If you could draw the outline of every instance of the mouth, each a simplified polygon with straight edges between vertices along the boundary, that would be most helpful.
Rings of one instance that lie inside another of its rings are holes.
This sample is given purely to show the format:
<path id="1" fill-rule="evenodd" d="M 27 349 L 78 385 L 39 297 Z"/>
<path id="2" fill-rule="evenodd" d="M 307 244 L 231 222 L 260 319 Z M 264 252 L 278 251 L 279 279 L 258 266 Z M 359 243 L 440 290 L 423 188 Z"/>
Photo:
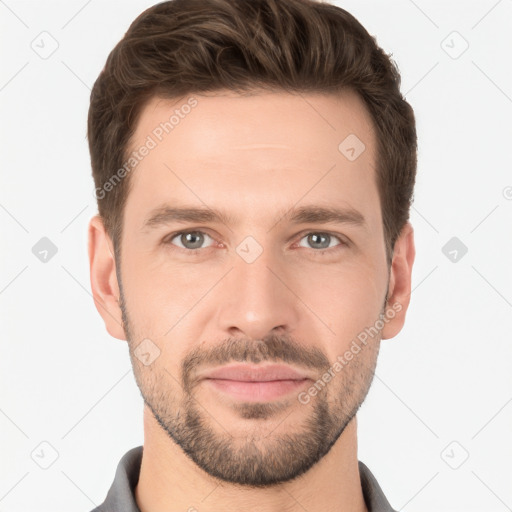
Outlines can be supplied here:
<path id="1" fill-rule="evenodd" d="M 313 379 L 299 370 L 286 365 L 253 366 L 246 364 L 237 364 L 208 371 L 201 376 L 201 380 L 216 391 L 228 395 L 237 400 L 248 402 L 254 402 L 271 401 L 287 395 L 293 392 L 297 392 Z"/>

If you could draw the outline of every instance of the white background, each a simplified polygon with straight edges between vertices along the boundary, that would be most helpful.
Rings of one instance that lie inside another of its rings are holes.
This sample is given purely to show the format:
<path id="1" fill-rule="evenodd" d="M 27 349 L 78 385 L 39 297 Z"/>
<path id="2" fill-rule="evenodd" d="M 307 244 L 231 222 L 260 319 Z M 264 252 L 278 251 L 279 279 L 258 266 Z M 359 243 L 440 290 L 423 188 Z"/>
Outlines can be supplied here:
<path id="1" fill-rule="evenodd" d="M 355 0 L 336 3 L 355 15 L 397 63 L 402 75 L 402 91 L 415 110 L 419 140 L 419 164 L 414 206 L 411 212 L 417 252 L 413 273 L 413 290 L 405 327 L 395 339 L 383 341 L 374 383 L 359 413 L 359 458 L 369 466 L 395 509 L 407 511 L 471 511 L 500 512 L 512 509 L 512 338 L 509 330 L 512 317 L 512 160 L 510 150 L 512 143 L 512 0 L 453 1 L 399 0 L 385 2 Z M 0 291 L 1 322 L 0 391 L 0 512 L 89 511 L 104 500 L 120 458 L 128 449 L 143 444 L 142 400 L 132 374 L 126 343 L 109 337 L 90 294 L 86 231 L 89 218 L 96 212 L 86 135 L 86 122 L 90 90 L 107 57 L 135 17 L 155 2 L 82 0 L 61 2 L 0 0 L 0 92 L 1 146 L 0 221 L 2 232 Z M 58 42 L 58 49 L 45 60 L 30 47 L 44 30 Z M 58 253 L 45 264 L 35 257 L 31 248 L 44 236 L 57 245 Z M 468 247 L 468 253 L 453 263 L 441 249 L 454 236 Z M 50 463 L 53 449 L 59 458 L 46 470 L 37 465 L 34 450 L 40 454 L 39 464 Z"/>

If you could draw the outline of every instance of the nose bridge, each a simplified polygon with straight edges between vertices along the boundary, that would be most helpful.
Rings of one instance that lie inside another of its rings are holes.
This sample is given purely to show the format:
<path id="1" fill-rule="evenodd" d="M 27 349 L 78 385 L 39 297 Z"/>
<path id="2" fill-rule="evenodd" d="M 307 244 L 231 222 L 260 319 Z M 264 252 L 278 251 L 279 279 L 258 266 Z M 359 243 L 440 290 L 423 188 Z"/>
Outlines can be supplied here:
<path id="1" fill-rule="evenodd" d="M 233 269 L 227 277 L 227 281 L 223 287 L 224 293 L 220 306 L 220 327 L 231 335 L 236 331 L 241 331 L 245 336 L 257 339 L 264 337 L 274 329 L 281 328 L 289 331 L 294 329 L 298 318 L 298 302 L 289 288 L 294 286 L 289 282 L 289 277 L 283 269 L 283 262 L 279 259 L 278 252 L 268 248 L 258 247 L 253 240 L 246 240 L 238 246 Z"/>

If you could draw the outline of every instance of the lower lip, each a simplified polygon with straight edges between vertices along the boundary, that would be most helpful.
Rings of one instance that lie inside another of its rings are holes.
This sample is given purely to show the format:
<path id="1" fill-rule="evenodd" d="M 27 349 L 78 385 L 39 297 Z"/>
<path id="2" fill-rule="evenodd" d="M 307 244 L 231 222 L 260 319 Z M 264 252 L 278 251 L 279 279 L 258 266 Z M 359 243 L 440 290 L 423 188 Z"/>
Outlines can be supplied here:
<path id="1" fill-rule="evenodd" d="M 269 381 L 265 382 L 261 381 L 252 382 L 244 381 L 238 381 L 223 379 L 205 379 L 209 384 L 219 391 L 229 394 L 233 397 L 248 402 L 254 402 L 269 401 L 288 394 L 292 392 L 296 392 L 303 388 L 308 379 L 298 380 L 289 380 Z"/>

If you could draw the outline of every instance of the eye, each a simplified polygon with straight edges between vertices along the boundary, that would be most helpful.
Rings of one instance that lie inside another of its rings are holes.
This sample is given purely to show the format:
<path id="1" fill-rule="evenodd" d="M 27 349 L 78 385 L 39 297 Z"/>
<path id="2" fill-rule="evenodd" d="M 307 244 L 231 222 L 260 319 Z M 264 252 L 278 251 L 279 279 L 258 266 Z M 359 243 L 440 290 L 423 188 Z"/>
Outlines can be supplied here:
<path id="1" fill-rule="evenodd" d="M 308 244 L 312 247 L 316 249 L 324 249 L 323 251 L 315 251 L 318 252 L 331 252 L 329 251 L 325 251 L 325 249 L 337 249 L 349 245 L 345 241 L 338 236 L 334 235 L 330 233 L 322 232 L 310 232 L 305 235 L 301 240 L 306 239 Z M 336 246 L 332 247 L 331 242 L 337 239 L 340 243 Z M 299 243 L 300 246 L 304 246 L 300 242 Z"/>
<path id="2" fill-rule="evenodd" d="M 166 244 L 172 244 L 175 239 L 180 243 L 174 244 L 183 249 L 186 249 L 192 251 L 197 250 L 203 248 L 202 245 L 206 236 L 208 239 L 213 240 L 209 235 L 201 231 L 180 231 L 182 232 L 175 233 L 163 241 Z"/>
<path id="3" fill-rule="evenodd" d="M 194 253 L 211 246 L 211 242 L 209 246 L 203 246 L 206 238 L 213 242 L 214 240 L 205 232 L 198 230 L 192 230 L 190 231 L 182 231 L 173 233 L 163 240 L 164 245 L 174 245 L 181 249 Z M 299 246 L 304 247 L 301 242 L 304 240 L 309 244 L 309 248 L 317 249 L 314 253 L 322 254 L 341 249 L 349 245 L 339 236 L 326 232 L 310 232 L 303 235 L 299 242 Z M 336 239 L 339 243 L 336 245 L 331 245 Z"/>

